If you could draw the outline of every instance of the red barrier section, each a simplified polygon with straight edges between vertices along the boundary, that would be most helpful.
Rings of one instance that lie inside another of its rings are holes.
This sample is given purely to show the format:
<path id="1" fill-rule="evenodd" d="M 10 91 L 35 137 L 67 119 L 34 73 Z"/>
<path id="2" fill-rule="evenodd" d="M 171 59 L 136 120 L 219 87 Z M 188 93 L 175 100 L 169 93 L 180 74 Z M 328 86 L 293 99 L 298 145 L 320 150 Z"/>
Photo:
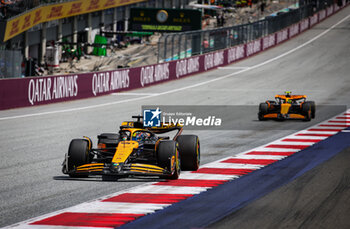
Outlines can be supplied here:
<path id="1" fill-rule="evenodd" d="M 275 33 L 251 42 L 226 49 L 175 61 L 134 68 L 101 72 L 54 76 L 11 79 L 4 79 L 0 80 L 0 110 L 53 103 L 93 97 L 112 93 L 140 88 L 180 78 L 210 70 L 222 66 L 230 64 L 258 53 L 276 45 L 286 41 L 304 31 L 310 28 L 322 20 L 336 12 L 341 8 L 335 5 L 319 12 L 313 16 L 289 27 Z"/>

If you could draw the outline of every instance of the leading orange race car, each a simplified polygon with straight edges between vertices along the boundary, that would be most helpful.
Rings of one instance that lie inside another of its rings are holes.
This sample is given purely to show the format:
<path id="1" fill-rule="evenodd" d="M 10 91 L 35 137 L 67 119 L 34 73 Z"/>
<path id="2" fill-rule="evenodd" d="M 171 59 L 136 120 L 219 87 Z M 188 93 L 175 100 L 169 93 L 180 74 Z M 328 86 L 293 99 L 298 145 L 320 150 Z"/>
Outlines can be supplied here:
<path id="1" fill-rule="evenodd" d="M 316 110 L 316 106 L 314 101 L 306 101 L 307 95 L 292 95 L 291 91 L 286 91 L 284 95 L 275 95 L 275 101 L 269 100 L 259 105 L 258 119 L 261 121 L 269 119 L 283 120 L 288 119 L 299 119 L 309 121 L 315 117 Z"/>

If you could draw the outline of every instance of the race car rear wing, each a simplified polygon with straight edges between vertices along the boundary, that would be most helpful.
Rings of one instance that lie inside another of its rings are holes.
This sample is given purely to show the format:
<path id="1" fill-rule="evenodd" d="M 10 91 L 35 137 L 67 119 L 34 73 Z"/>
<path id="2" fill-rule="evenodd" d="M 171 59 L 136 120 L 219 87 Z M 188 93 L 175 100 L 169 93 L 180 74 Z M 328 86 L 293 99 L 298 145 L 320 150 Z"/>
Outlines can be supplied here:
<path id="1" fill-rule="evenodd" d="M 292 95 L 288 96 L 284 95 L 275 95 L 275 98 L 278 99 L 286 100 L 287 99 L 295 100 L 306 99 L 307 96 L 305 95 Z"/>

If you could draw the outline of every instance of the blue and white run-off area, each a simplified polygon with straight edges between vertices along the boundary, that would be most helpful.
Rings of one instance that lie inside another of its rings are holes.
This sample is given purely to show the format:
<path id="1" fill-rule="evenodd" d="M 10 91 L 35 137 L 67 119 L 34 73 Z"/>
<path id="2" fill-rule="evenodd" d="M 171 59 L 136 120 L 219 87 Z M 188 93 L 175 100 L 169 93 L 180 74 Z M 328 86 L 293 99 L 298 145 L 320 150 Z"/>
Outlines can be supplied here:
<path id="1" fill-rule="evenodd" d="M 0 177 L 0 226 L 11 228 L 69 228 L 207 228 L 267 228 L 301 227 L 312 228 L 348 228 L 349 184 L 349 165 L 343 161 L 349 158 L 349 142 L 350 109 L 337 110 L 335 105 L 350 107 L 349 65 L 350 53 L 350 7 L 345 7 L 313 27 L 288 41 L 237 63 L 189 77 L 128 92 L 62 103 L 0 111 L 0 124 L 1 128 L 0 143 L 1 148 Z M 99 177 L 71 179 L 61 175 L 61 162 L 71 139 L 83 136 L 96 136 L 100 133 L 116 132 L 121 122 L 140 112 L 141 105 L 256 105 L 285 90 L 290 90 L 295 94 L 305 94 L 319 105 L 315 119 L 309 122 L 290 121 L 280 122 L 273 121 L 259 122 L 256 113 L 242 113 L 236 118 L 240 125 L 236 130 L 209 130 L 191 131 L 201 139 L 201 166 L 197 172 L 182 172 L 179 179 L 167 181 L 156 179 L 123 179 L 116 181 L 102 181 Z"/>

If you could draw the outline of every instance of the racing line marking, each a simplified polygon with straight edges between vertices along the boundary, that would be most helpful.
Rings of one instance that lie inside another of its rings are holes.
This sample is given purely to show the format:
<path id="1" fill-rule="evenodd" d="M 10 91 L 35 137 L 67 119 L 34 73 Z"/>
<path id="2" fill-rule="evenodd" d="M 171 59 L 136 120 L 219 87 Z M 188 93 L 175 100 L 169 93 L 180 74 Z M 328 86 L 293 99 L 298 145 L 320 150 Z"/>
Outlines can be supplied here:
<path id="1" fill-rule="evenodd" d="M 0 121 L 5 120 L 15 119 L 22 118 L 37 116 L 53 114 L 70 112 L 83 110 L 96 108 L 130 102 L 137 101 L 154 97 L 173 93 L 197 87 L 217 81 L 221 80 L 243 73 L 263 66 L 282 58 L 292 53 L 293 53 L 309 44 L 317 40 L 332 30 L 337 26 L 349 18 L 350 18 L 350 14 L 339 21 L 329 28 L 310 40 L 284 53 L 280 55 L 263 62 L 255 65 L 246 69 L 241 70 L 237 72 L 229 74 L 209 80 L 198 83 L 184 87 L 175 89 L 168 91 L 152 95 L 147 95 L 147 96 L 123 100 L 112 102 L 84 107 L 53 111 L 37 113 L 24 115 L 12 116 L 4 117 L 0 118 Z"/>

